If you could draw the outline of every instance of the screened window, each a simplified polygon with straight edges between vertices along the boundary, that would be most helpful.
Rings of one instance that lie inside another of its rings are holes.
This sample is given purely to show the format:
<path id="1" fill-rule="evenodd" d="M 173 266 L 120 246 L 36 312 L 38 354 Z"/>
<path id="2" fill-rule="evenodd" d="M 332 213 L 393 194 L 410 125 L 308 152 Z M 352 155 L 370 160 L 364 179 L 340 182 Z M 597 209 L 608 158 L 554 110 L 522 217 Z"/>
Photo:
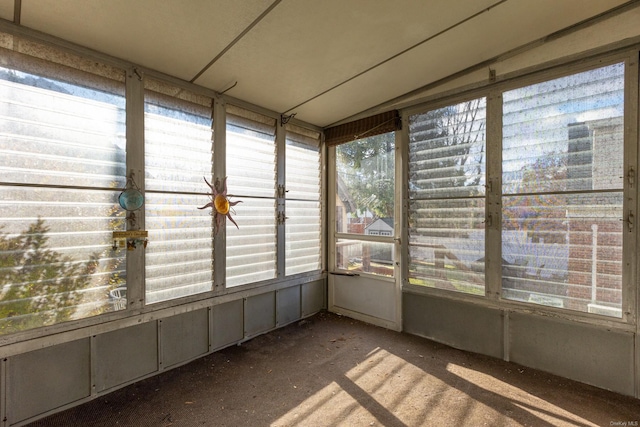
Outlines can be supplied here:
<path id="1" fill-rule="evenodd" d="M 153 303 L 213 290 L 213 219 L 209 210 L 198 210 L 210 201 L 207 195 L 210 191 L 204 180 L 212 182 L 213 168 L 213 152 L 211 99 L 146 79 L 145 84 L 145 181 L 146 190 L 145 217 L 150 243 L 146 249 L 146 303 Z"/>
<path id="2" fill-rule="evenodd" d="M 393 239 L 380 233 L 387 232 L 387 236 L 393 236 L 394 227 L 395 195 L 395 131 L 341 144 L 335 147 L 336 159 L 336 187 L 335 191 L 336 217 L 336 268 L 353 272 L 362 272 L 385 276 L 393 276 L 394 246 Z M 372 236 L 369 240 L 358 236 Z"/>
<path id="3" fill-rule="evenodd" d="M 285 161 L 286 169 L 286 207 L 285 238 L 285 274 L 289 275 L 317 270 L 321 270 L 321 212 L 320 133 L 290 125 L 286 126 L 286 157 Z"/>
<path id="4" fill-rule="evenodd" d="M 227 105 L 226 161 L 227 189 L 232 201 L 242 201 L 231 209 L 231 214 L 238 226 L 226 220 L 226 286 L 230 287 L 276 278 L 276 168 L 275 119 L 271 118 L 230 105 Z"/>
<path id="5" fill-rule="evenodd" d="M 624 64 L 620 63 L 505 92 L 503 98 L 503 169 L 502 276 L 503 298 L 621 317 L 622 285 L 623 195 L 623 154 Z"/>
<path id="6" fill-rule="evenodd" d="M 95 74 L 68 67 L 84 68 L 85 63 L 72 55 L 58 55 L 53 49 L 31 43 L 34 54 L 66 60 L 62 67 L 45 61 L 2 49 L 3 65 L 0 69 L 0 287 L 0 335 L 91 316 L 126 307 L 126 277 L 124 253 L 112 251 L 112 231 L 124 229 L 123 212 L 118 206 L 117 197 L 125 181 L 125 125 L 124 72 L 100 64 L 99 68 L 110 76 Z"/>
<path id="7" fill-rule="evenodd" d="M 486 121 L 486 98 L 481 98 L 410 116 L 409 121 L 409 280 L 411 284 L 476 294 L 484 295 L 485 209 L 486 141 L 485 135 Z"/>

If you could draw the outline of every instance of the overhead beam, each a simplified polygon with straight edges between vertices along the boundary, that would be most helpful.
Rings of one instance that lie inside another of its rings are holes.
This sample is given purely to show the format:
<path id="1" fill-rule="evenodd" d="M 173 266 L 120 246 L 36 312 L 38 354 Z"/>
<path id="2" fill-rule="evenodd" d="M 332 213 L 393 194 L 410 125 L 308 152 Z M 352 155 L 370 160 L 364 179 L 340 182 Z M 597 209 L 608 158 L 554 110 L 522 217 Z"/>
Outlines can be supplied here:
<path id="1" fill-rule="evenodd" d="M 203 74 L 215 63 L 246 35 L 250 31 L 265 17 L 282 1 L 280 0 L 276 0 L 246 28 L 233 40 L 220 52 L 201 70 L 189 81 L 193 83 Z"/>
<path id="2" fill-rule="evenodd" d="M 471 15 L 430 36 L 401 51 L 356 74 L 329 88 L 298 104 L 286 110 L 283 114 L 286 114 L 308 103 L 365 74 L 414 49 L 450 31 L 506 2 L 508 0 L 500 0 L 484 9 Z"/>

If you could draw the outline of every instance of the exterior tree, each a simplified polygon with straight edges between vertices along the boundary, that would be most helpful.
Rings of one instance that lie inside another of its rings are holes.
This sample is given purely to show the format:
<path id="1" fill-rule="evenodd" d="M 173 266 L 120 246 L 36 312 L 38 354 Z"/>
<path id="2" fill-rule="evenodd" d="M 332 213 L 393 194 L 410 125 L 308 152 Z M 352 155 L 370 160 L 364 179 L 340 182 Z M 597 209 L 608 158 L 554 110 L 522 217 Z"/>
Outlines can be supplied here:
<path id="1" fill-rule="evenodd" d="M 477 186 L 481 184 L 484 176 L 484 158 L 485 154 L 484 133 L 485 124 L 484 117 L 485 99 L 476 99 L 470 101 L 430 111 L 416 117 L 411 124 L 411 163 L 421 166 L 411 172 L 412 190 L 417 191 L 445 189 L 456 189 L 456 196 L 472 196 L 478 194 Z"/>
<path id="2" fill-rule="evenodd" d="M 4 334 L 35 327 L 52 324 L 70 319 L 82 297 L 79 291 L 88 287 L 91 281 L 91 276 L 97 269 L 99 256 L 94 253 L 87 262 L 75 262 L 48 247 L 47 227 L 42 219 L 38 219 L 35 223 L 31 224 L 26 231 L 15 237 L 11 237 L 5 233 L 0 233 L 0 283 L 2 290 L 0 298 L 0 331 Z"/>
<path id="3" fill-rule="evenodd" d="M 475 208 L 472 198 L 483 195 L 485 152 L 485 99 L 481 98 L 430 111 L 411 117 L 410 124 L 409 192 L 412 205 L 409 209 L 420 209 L 421 213 L 413 218 L 410 226 L 412 236 L 429 238 L 450 237 L 460 238 L 481 223 L 484 216 L 484 210 Z"/>
<path id="4" fill-rule="evenodd" d="M 99 314 L 111 310 L 111 305 L 107 298 L 108 290 L 123 286 L 127 280 L 118 273 L 125 257 L 109 257 L 104 253 L 92 253 L 87 261 L 76 261 L 50 248 L 47 234 L 50 230 L 40 218 L 19 235 L 13 236 L 0 231 L 0 335 L 71 320 L 77 314 L 79 305 L 87 305 L 82 317 Z M 114 216 L 121 214 L 115 213 L 111 224 L 115 227 L 125 219 Z M 104 291 L 81 292 L 91 288 L 104 288 Z M 95 273 L 109 273 L 98 278 Z"/>
<path id="5" fill-rule="evenodd" d="M 395 178 L 395 148 L 394 133 L 389 133 L 370 137 L 337 146 L 336 152 L 338 159 L 338 167 L 340 175 L 348 189 L 351 197 L 359 209 L 368 211 L 379 218 L 393 217 L 394 212 Z M 357 213 L 364 216 L 365 211 Z"/>
<path id="6" fill-rule="evenodd" d="M 555 206 L 565 206 L 566 202 L 561 195 L 553 193 L 566 190 L 568 166 L 566 154 L 553 151 L 540 156 L 533 163 L 523 166 L 520 171 L 521 179 L 514 183 L 511 192 L 516 193 L 548 193 L 535 197 L 531 196 L 521 197 L 507 197 L 504 202 L 503 224 L 505 230 L 526 230 L 530 238 L 534 241 L 544 241 L 548 243 L 566 243 L 567 233 L 565 210 L 552 208 Z"/>

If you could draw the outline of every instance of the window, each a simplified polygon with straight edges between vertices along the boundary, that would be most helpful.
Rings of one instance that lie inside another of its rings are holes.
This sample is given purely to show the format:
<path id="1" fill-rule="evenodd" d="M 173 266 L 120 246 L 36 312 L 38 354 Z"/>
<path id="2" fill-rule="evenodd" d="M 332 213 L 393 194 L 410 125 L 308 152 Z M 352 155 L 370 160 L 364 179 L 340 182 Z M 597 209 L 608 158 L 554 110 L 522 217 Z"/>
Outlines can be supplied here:
<path id="1" fill-rule="evenodd" d="M 145 82 L 145 219 L 150 242 L 146 249 L 146 303 L 153 303 L 213 290 L 213 221 L 209 210 L 198 210 L 210 201 L 207 195 L 210 191 L 204 180 L 212 182 L 213 168 L 213 152 L 211 99 L 185 90 L 172 87 L 147 78 Z"/>
<path id="2" fill-rule="evenodd" d="M 394 243 L 392 237 L 381 236 L 393 236 L 395 203 L 395 131 L 341 144 L 335 147 L 336 167 L 336 185 L 335 194 L 336 214 L 342 215 L 336 218 L 336 268 L 353 272 L 362 272 L 385 276 L 394 276 Z M 380 231 L 388 233 L 380 235 Z"/>
<path id="3" fill-rule="evenodd" d="M 321 213 L 320 133 L 286 124 L 286 157 L 285 161 L 286 169 L 286 186 L 285 257 L 285 275 L 321 270 Z"/>
<path id="4" fill-rule="evenodd" d="M 503 147 L 502 294 L 504 298 L 569 309 L 621 317 L 622 288 L 623 192 L 625 182 L 623 125 L 624 95 L 624 64 L 620 63 L 505 92 L 503 98 Z"/>
<path id="5" fill-rule="evenodd" d="M 484 295 L 485 207 L 486 141 L 485 134 L 486 98 L 481 98 L 414 115 L 409 117 L 409 283 L 417 285 L 475 294 Z"/>
<path id="6" fill-rule="evenodd" d="M 251 112 L 232 105 L 227 105 L 226 168 L 228 192 L 232 201 L 243 201 L 234 207 L 231 213 L 239 227 L 226 220 L 226 286 L 231 287 L 276 278 L 276 168 L 275 119 Z"/>
<path id="7" fill-rule="evenodd" d="M 15 39 L 15 45 L 39 57 L 65 62 L 57 64 L 20 53 L 2 49 L 3 64 L 0 70 L 0 286 L 0 335 L 91 316 L 123 308 L 119 292 L 126 293 L 125 251 L 112 251 L 112 231 L 124 229 L 123 211 L 118 206 L 117 197 L 125 182 L 125 123 L 124 72 L 70 55 L 61 55 L 54 49 Z"/>
<path id="8" fill-rule="evenodd" d="M 502 92 L 489 101 L 481 98 L 409 116 L 408 182 L 409 204 L 409 284 L 481 295 L 485 295 L 485 245 L 497 246 L 489 249 L 496 262 L 492 274 L 500 283 L 491 283 L 502 299 L 621 318 L 624 299 L 623 280 L 626 270 L 623 261 L 623 243 L 631 247 L 635 194 L 628 189 L 636 173 L 623 165 L 634 165 L 637 159 L 625 159 L 624 127 L 625 63 L 618 63 Z M 501 134 L 501 141 L 485 141 L 485 123 L 499 123 L 495 135 Z M 485 225 L 497 231 L 490 242 L 485 243 Z M 487 102 L 491 103 L 499 117 L 486 116 Z M 494 169 L 486 171 L 489 163 Z"/>

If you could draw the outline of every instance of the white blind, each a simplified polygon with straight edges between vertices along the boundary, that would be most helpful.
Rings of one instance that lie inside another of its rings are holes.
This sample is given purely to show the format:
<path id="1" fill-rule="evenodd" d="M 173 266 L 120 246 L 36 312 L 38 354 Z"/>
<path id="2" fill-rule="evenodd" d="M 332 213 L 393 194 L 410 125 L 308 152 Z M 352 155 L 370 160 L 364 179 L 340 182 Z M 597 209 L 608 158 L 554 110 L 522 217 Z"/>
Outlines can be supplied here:
<path id="1" fill-rule="evenodd" d="M 503 296 L 510 299 L 612 316 L 621 317 L 622 285 L 623 193 L 623 154 L 624 64 L 620 63 L 505 92 L 503 98 L 503 203 L 502 248 Z"/>
<path id="2" fill-rule="evenodd" d="M 125 166 L 125 115 L 124 85 L 117 82 L 93 84 L 96 78 L 88 73 L 76 72 L 76 83 L 68 83 L 53 77 L 55 68 L 42 61 L 31 58 L 29 62 L 47 73 L 48 77 L 16 68 L 0 68 L 0 335 L 98 314 L 124 307 L 109 300 L 109 291 L 126 285 L 125 254 L 112 251 L 111 231 L 125 228 L 117 201 L 120 187 L 124 184 Z M 11 62 L 15 67 L 21 64 L 21 55 L 11 54 Z"/>
<path id="3" fill-rule="evenodd" d="M 177 91 L 181 98 L 165 95 L 174 92 L 169 88 L 165 88 L 151 80 L 147 85 L 154 89 L 145 91 L 145 184 L 146 188 L 145 217 L 150 242 L 146 250 L 146 303 L 152 303 L 210 291 L 213 285 L 213 230 L 210 210 L 197 209 L 210 201 L 207 195 L 210 191 L 203 178 L 211 182 L 213 150 L 211 100 L 191 94 L 187 91 Z M 155 92 L 162 89 L 164 93 Z"/>
<path id="4" fill-rule="evenodd" d="M 232 287 L 269 279 L 276 278 L 276 166 L 275 119 L 232 106 L 228 106 L 226 144 L 226 166 L 228 193 L 233 201 L 243 201 L 231 209 L 230 214 L 238 224 L 238 228 L 227 219 L 226 224 L 226 287 Z"/>
<path id="5" fill-rule="evenodd" d="M 486 154 L 485 130 L 486 98 L 482 98 L 411 116 L 409 120 L 409 253 L 410 257 L 409 278 L 411 284 L 484 295 L 484 193 Z"/>
<path id="6" fill-rule="evenodd" d="M 285 256 L 285 274 L 289 275 L 321 269 L 321 216 L 320 134 L 302 129 L 293 128 L 288 125 L 286 136 L 286 207 L 285 238 L 286 245 Z"/>

